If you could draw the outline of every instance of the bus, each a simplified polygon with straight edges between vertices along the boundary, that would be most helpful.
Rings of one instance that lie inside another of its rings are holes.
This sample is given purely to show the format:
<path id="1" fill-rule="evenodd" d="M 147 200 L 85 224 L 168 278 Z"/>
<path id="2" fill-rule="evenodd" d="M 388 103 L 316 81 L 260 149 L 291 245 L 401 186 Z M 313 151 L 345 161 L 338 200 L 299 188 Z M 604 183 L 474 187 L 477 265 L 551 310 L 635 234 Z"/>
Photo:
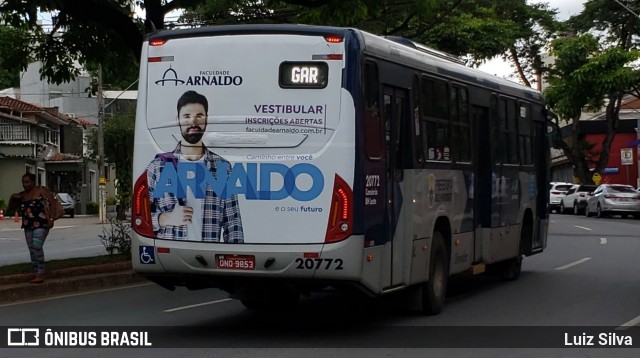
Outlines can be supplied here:
<path id="1" fill-rule="evenodd" d="M 512 281 L 519 276 L 523 257 L 538 254 L 546 248 L 548 221 L 549 150 L 544 99 L 536 90 L 471 69 L 452 56 L 403 38 L 377 36 L 354 28 L 301 25 L 230 25 L 153 32 L 145 38 L 142 51 L 135 131 L 132 220 L 132 265 L 137 273 L 167 289 L 221 288 L 250 309 L 290 308 L 301 296 L 329 288 L 358 292 L 371 298 L 404 290 L 409 307 L 425 314 L 439 314 L 443 307 L 450 275 L 492 273 Z"/>

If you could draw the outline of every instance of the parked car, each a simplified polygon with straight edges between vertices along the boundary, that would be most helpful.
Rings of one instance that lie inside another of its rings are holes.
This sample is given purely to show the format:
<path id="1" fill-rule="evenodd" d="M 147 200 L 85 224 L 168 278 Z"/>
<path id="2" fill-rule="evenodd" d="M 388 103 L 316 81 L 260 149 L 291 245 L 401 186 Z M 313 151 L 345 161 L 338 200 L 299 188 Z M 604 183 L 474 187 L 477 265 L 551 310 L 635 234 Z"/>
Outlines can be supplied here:
<path id="1" fill-rule="evenodd" d="M 591 193 L 596 190 L 597 186 L 595 185 L 591 185 L 575 184 L 569 189 L 565 195 L 561 197 L 560 209 L 560 213 L 565 213 L 570 212 L 576 215 L 583 213 L 585 209 L 587 204 L 587 200 Z"/>
<path id="2" fill-rule="evenodd" d="M 555 212 L 560 212 L 560 206 L 562 198 L 574 184 L 570 183 L 562 182 L 551 182 L 550 185 L 549 208 L 550 212 L 557 211 Z"/>
<path id="3" fill-rule="evenodd" d="M 57 194 L 56 195 L 56 199 L 60 202 L 64 209 L 65 215 L 69 215 L 72 219 L 74 217 L 75 213 L 75 205 L 76 205 L 75 201 L 71 195 L 67 193 L 59 193 Z"/>
<path id="4" fill-rule="evenodd" d="M 629 185 L 619 184 L 602 184 L 594 191 L 592 196 L 588 198 L 588 204 L 585 213 L 587 217 L 593 214 L 599 217 L 605 217 L 613 214 L 630 215 L 640 219 L 640 195 L 635 188 Z"/>

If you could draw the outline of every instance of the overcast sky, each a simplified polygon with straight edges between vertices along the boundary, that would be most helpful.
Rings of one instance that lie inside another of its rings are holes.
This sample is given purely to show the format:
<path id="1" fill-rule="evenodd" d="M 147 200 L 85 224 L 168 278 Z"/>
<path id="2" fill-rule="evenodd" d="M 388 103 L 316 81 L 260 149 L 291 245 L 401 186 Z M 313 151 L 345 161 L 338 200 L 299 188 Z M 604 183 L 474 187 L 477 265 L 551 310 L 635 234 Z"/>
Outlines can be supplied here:
<path id="1" fill-rule="evenodd" d="M 540 0 L 542 1 L 534 0 L 530 0 L 529 3 L 541 3 L 545 2 L 549 4 L 550 8 L 554 8 L 558 10 L 558 14 L 557 16 L 559 20 L 565 20 L 571 16 L 580 13 L 583 8 L 583 3 L 587 2 L 584 0 L 546 0 L 548 1 Z"/>
<path id="2" fill-rule="evenodd" d="M 565 20 L 572 16 L 580 13 L 586 0 L 529 0 L 528 3 L 548 3 L 550 8 L 558 10 L 557 19 L 560 20 Z M 485 72 L 496 75 L 500 77 L 504 77 L 517 82 L 517 79 L 507 77 L 515 72 L 515 69 L 501 59 L 497 58 L 489 61 L 478 68 Z"/>

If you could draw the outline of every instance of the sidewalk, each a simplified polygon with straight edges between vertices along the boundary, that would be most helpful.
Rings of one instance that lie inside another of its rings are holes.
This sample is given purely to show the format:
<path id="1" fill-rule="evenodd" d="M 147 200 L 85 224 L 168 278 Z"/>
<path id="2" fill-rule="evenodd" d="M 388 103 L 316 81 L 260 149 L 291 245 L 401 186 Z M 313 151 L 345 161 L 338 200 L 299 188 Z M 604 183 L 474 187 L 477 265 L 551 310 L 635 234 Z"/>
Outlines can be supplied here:
<path id="1" fill-rule="evenodd" d="M 32 278 L 32 274 L 21 274 L 5 276 L 0 276 L 0 304 L 36 299 L 52 296 L 75 293 L 147 281 L 143 277 L 136 275 L 132 270 L 130 261 L 68 268 L 50 271 L 46 273 L 45 283 L 39 284 L 32 284 L 27 282 Z M 99 218 L 94 215 L 77 215 L 73 219 L 65 217 L 56 221 L 56 225 L 63 226 L 71 224 L 76 225 L 100 225 Z M 20 224 L 14 222 L 12 217 L 0 219 L 0 232 L 18 229 Z"/>
<path id="2" fill-rule="evenodd" d="M 27 282 L 32 278 L 32 274 L 23 274 L 0 277 L 0 304 L 4 304 L 19 301 L 43 298 L 56 295 L 76 293 L 146 281 L 143 277 L 137 275 L 132 271 L 130 262 L 119 262 L 115 263 L 69 268 L 52 271 L 46 274 L 45 282 L 41 284 L 32 284 Z"/>

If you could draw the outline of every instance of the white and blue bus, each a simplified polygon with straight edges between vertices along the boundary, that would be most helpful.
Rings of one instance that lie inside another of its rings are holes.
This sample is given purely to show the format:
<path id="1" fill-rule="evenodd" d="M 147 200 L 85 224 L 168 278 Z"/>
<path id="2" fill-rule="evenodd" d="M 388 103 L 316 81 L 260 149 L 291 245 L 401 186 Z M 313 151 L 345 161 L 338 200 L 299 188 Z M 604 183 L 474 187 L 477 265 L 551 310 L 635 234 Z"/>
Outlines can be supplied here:
<path id="1" fill-rule="evenodd" d="M 235 25 L 155 32 L 146 37 L 142 50 L 135 140 L 132 254 L 134 271 L 170 290 L 180 285 L 190 289 L 221 288 L 240 300 L 246 307 L 262 309 L 295 304 L 301 295 L 330 287 L 356 290 L 373 297 L 406 289 L 408 301 L 428 315 L 439 313 L 443 307 L 449 275 L 492 271 L 508 279 L 518 278 L 523 257 L 542 252 L 546 245 L 548 221 L 547 199 L 549 149 L 544 101 L 538 91 L 468 68 L 451 56 L 401 38 L 382 38 L 357 29 L 299 25 Z"/>

